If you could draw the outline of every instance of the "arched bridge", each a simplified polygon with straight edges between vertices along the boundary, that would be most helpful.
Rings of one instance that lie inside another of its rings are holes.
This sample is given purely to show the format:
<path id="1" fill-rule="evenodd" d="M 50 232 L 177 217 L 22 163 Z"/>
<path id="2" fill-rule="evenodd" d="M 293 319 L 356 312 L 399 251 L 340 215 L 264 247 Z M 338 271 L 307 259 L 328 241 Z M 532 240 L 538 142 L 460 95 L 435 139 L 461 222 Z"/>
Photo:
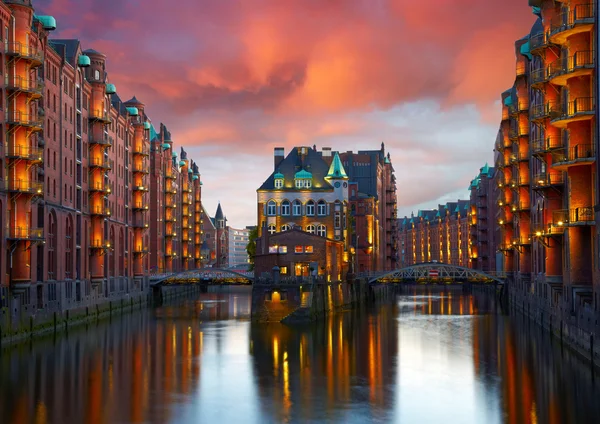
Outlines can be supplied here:
<path id="1" fill-rule="evenodd" d="M 197 284 L 251 284 L 254 278 L 253 272 L 241 273 L 236 271 L 221 269 L 207 268 L 185 271 L 168 275 L 164 275 L 151 278 L 151 285 L 174 285 Z"/>
<path id="2" fill-rule="evenodd" d="M 477 270 L 469 268 L 453 265 L 434 262 L 417 264 L 393 271 L 369 276 L 369 283 L 384 283 L 389 282 L 396 283 L 400 283 L 404 282 L 409 283 L 490 283 L 503 284 L 502 275 L 494 275 Z"/>

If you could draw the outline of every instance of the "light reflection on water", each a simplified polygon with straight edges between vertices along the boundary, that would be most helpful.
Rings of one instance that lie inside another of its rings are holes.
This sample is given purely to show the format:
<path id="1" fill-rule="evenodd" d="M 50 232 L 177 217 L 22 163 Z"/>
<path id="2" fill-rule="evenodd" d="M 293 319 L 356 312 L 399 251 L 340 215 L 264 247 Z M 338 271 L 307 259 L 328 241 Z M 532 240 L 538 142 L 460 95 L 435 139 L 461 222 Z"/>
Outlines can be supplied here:
<path id="1" fill-rule="evenodd" d="M 3 351 L 0 358 L 0 415 L 3 423 L 56 423 L 317 422 L 570 423 L 600 422 L 599 389 L 593 384 L 591 369 L 526 320 L 499 315 L 493 299 L 450 291 L 439 293 L 423 291 L 399 297 L 397 302 L 367 310 L 345 311 L 320 324 L 295 330 L 279 324 L 257 325 L 249 323 L 250 301 L 249 292 L 203 294 L 195 301 L 121 317 L 56 337 L 18 346 Z"/>

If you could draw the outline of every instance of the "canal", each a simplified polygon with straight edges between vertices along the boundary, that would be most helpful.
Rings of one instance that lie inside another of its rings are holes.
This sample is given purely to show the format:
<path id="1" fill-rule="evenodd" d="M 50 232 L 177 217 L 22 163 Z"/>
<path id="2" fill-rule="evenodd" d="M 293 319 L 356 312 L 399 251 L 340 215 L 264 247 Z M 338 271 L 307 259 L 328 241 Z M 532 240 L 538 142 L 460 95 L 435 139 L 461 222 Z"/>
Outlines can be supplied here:
<path id="1" fill-rule="evenodd" d="M 291 329 L 279 324 L 253 325 L 249 322 L 250 293 L 243 288 L 233 292 L 205 294 L 180 304 L 137 312 L 3 350 L 0 359 L 0 419 L 1 423 L 199 423 L 339 422 L 466 423 L 600 423 L 600 384 L 590 367 L 534 325 L 518 317 L 502 316 L 494 301 L 482 295 L 464 295 L 461 291 L 435 292 L 423 291 L 398 297 L 396 303 L 337 314 L 326 322 L 302 329 Z"/>

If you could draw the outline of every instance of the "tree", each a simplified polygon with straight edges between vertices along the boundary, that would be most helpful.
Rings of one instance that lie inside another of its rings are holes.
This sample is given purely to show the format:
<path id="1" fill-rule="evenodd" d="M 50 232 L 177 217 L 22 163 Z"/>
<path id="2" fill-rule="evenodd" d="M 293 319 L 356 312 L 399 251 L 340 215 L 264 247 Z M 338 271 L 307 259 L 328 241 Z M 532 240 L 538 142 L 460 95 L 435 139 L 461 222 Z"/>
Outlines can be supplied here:
<path id="1" fill-rule="evenodd" d="M 258 237 L 258 227 L 254 227 L 249 234 L 249 241 L 246 247 L 247 252 L 249 257 L 249 271 L 254 270 L 254 262 L 256 251 L 256 241 Z"/>

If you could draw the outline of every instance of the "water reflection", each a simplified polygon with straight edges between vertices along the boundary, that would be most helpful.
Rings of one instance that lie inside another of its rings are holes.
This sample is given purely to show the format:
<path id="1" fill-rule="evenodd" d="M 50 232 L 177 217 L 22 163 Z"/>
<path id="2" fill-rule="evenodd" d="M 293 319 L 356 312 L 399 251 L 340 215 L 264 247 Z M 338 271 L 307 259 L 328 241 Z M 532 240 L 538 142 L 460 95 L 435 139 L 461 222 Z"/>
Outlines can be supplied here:
<path id="1" fill-rule="evenodd" d="M 130 315 L 72 332 L 67 336 L 46 339 L 4 350 L 0 358 L 0 415 L 3 423 L 90 423 L 271 422 L 396 422 L 535 423 L 583 423 L 600 421 L 599 391 L 588 367 L 529 322 L 499 315 L 493 299 L 454 291 L 440 292 L 420 291 L 398 298 L 398 302 L 373 309 L 341 313 L 321 324 L 294 330 L 279 324 L 252 325 L 248 320 L 251 302 L 248 293 L 208 293 L 188 303 Z"/>

